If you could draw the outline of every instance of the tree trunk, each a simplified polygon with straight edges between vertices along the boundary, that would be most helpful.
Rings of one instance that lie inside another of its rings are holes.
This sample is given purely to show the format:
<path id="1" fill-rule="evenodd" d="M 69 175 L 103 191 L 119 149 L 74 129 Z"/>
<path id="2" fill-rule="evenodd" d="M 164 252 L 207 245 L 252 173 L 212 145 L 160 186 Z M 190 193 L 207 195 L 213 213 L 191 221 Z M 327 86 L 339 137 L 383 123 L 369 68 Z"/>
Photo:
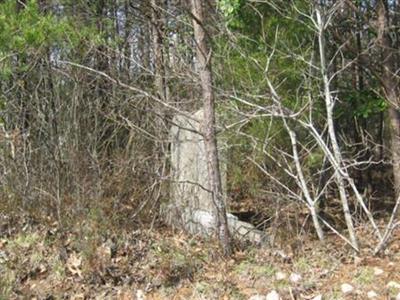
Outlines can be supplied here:
<path id="1" fill-rule="evenodd" d="M 154 64 L 155 84 L 157 91 L 159 97 L 164 101 L 166 101 L 165 69 L 164 60 L 163 35 L 163 26 L 164 28 L 163 20 L 161 16 L 161 1 L 155 0 L 151 0 L 151 12 L 152 36 L 153 40 L 154 60 Z"/>
<path id="2" fill-rule="evenodd" d="M 378 23 L 378 41 L 382 49 L 382 52 L 384 59 L 382 63 L 383 71 L 382 78 L 381 78 L 385 96 L 390 106 L 389 111 L 391 142 L 392 157 L 394 181 L 395 198 L 399 197 L 400 187 L 400 110 L 399 112 L 400 102 L 399 81 L 396 72 L 396 68 L 397 58 L 395 53 L 396 49 L 393 47 L 390 35 L 389 28 L 390 27 L 389 12 L 386 4 L 381 0 L 378 4 L 377 11 Z"/>
<path id="3" fill-rule="evenodd" d="M 394 188 L 396 199 L 399 195 L 400 187 L 400 113 L 398 109 L 394 107 L 389 107 L 389 113 L 391 133 L 391 139 L 392 161 L 393 166 L 394 184 Z M 398 99 L 395 100 L 398 101 Z"/>
<path id="4" fill-rule="evenodd" d="M 216 208 L 217 212 L 218 235 L 224 255 L 229 256 L 232 252 L 231 240 L 228 225 L 225 203 L 223 198 L 221 178 L 218 153 L 217 148 L 217 143 L 215 127 L 215 101 L 212 86 L 212 74 L 210 62 L 211 58 L 211 49 L 207 46 L 206 33 L 204 26 L 204 9 L 201 0 L 191 0 L 191 7 L 193 19 L 194 34 L 196 45 L 197 60 L 202 90 L 204 113 L 203 133 L 208 164 L 208 173 L 211 191 L 212 191 L 213 202 Z"/>

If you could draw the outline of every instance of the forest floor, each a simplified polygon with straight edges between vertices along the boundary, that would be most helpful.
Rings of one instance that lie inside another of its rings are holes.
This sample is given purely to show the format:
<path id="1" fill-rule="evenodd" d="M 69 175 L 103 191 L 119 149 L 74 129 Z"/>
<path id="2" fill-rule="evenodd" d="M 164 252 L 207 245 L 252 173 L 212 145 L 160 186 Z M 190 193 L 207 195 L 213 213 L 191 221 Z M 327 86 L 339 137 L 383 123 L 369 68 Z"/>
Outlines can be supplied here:
<path id="1" fill-rule="evenodd" d="M 296 248 L 284 247 L 237 247 L 235 254 L 229 259 L 222 258 L 216 243 L 188 236 L 162 226 L 148 230 L 108 229 L 103 218 L 89 217 L 71 226 L 60 226 L 55 222 L 37 222 L 31 218 L 0 214 L 0 299 L 248 299 L 256 295 L 265 295 L 275 289 L 283 299 L 313 299 L 321 294 L 323 299 L 395 299 L 400 290 L 400 230 L 396 235 L 383 257 L 369 256 L 367 246 L 359 256 L 354 256 L 349 248 L 336 236 L 329 236 L 324 246 L 320 242 L 303 239 Z M 341 290 L 346 282 L 355 289 L 346 296 Z M 366 233 L 363 245 L 373 238 Z"/>

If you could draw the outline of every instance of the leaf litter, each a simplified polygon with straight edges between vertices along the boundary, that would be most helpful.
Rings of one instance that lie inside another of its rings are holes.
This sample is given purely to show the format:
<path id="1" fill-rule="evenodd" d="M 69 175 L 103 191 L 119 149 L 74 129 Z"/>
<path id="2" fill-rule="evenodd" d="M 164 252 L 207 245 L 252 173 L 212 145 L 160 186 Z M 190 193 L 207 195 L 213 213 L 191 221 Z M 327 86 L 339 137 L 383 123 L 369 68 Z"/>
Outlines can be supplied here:
<path id="1" fill-rule="evenodd" d="M 312 299 L 321 295 L 325 299 L 341 298 L 341 287 L 345 284 L 353 286 L 352 299 L 367 299 L 373 290 L 378 299 L 395 298 L 400 291 L 400 256 L 398 252 L 400 241 L 400 232 L 396 232 L 394 241 L 384 257 L 374 257 L 365 253 L 362 257 L 356 257 L 332 236 L 324 246 L 315 241 L 307 241 L 307 246 L 295 256 L 290 254 L 290 259 L 282 259 L 275 249 L 238 246 L 237 250 L 231 259 L 223 259 L 215 242 L 189 236 L 162 226 L 151 230 L 131 230 L 124 228 L 106 230 L 102 233 L 95 230 L 95 224 L 81 224 L 61 230 L 58 223 L 45 224 L 21 217 L 18 221 L 0 214 L 0 299 L 204 299 L 248 299 L 255 295 L 267 295 L 273 291 L 277 292 L 282 299 Z M 294 274 L 302 280 L 294 282 L 289 277 Z"/>

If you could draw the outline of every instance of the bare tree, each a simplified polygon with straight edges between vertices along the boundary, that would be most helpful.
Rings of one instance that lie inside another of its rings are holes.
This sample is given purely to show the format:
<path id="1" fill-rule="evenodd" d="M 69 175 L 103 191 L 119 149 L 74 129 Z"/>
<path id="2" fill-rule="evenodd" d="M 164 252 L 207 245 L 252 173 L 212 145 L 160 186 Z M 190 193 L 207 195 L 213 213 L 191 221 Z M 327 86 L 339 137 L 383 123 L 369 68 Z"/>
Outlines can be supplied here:
<path id="1" fill-rule="evenodd" d="M 322 19 L 320 10 L 317 6 L 316 11 L 316 25 L 318 37 L 318 42 L 320 61 L 320 70 L 323 81 L 323 91 L 325 103 L 326 113 L 328 128 L 328 132 L 334 157 L 338 167 L 341 168 L 343 164 L 342 156 L 336 136 L 333 120 L 333 110 L 335 103 L 331 93 L 326 60 L 325 45 L 325 28 L 327 25 Z M 353 247 L 358 248 L 358 244 L 354 229 L 354 225 L 352 219 L 345 188 L 345 181 L 343 177 L 340 173 L 340 169 L 335 168 L 335 179 L 338 187 L 340 199 L 341 200 L 346 223 Z"/>
<path id="2" fill-rule="evenodd" d="M 256 165 L 272 180 L 281 188 L 288 193 L 287 198 L 299 200 L 307 206 L 313 219 L 313 223 L 319 238 L 323 240 L 323 232 L 319 224 L 319 218 L 330 229 L 341 236 L 354 250 L 359 251 L 359 247 L 353 220 L 353 214 L 350 210 L 349 199 L 352 194 L 367 217 L 377 237 L 379 243 L 382 242 L 382 236 L 371 212 L 366 205 L 364 200 L 348 170 L 353 166 L 348 159 L 343 158 L 343 153 L 337 135 L 333 109 L 338 102 L 338 97 L 331 87 L 332 82 L 337 75 L 345 70 L 349 65 L 344 64 L 340 70 L 331 71 L 332 58 L 327 56 L 325 42 L 326 31 L 339 7 L 335 6 L 330 10 L 322 10 L 318 5 L 311 7 L 310 12 L 297 11 L 311 23 L 310 27 L 315 36 L 312 56 L 309 60 L 306 56 L 289 54 L 309 66 L 309 70 L 304 70 L 302 77 L 312 85 L 317 87 L 317 93 L 306 91 L 302 98 L 307 99 L 298 111 L 285 105 L 284 96 L 279 95 L 278 88 L 273 84 L 269 70 L 270 58 L 265 67 L 258 62 L 260 69 L 265 71 L 272 103 L 264 106 L 257 103 L 258 96 L 246 95 L 257 100 L 255 101 L 246 100 L 235 95 L 233 97 L 241 103 L 254 109 L 252 113 L 244 113 L 243 109 L 238 112 L 243 116 L 249 118 L 262 118 L 269 117 L 281 119 L 290 139 L 292 149 L 291 153 L 280 148 L 276 154 L 282 158 L 282 162 L 273 162 L 293 179 L 303 196 L 299 196 L 290 184 L 279 178 L 270 174 L 267 167 L 253 160 Z M 319 216 L 317 204 L 327 186 L 334 186 L 334 190 L 338 192 L 349 236 L 349 240 L 342 235 L 331 225 Z M 305 177 L 304 167 L 301 163 L 301 158 L 298 152 L 298 145 L 304 149 L 316 148 L 323 153 L 323 160 L 328 163 L 321 166 L 317 173 L 325 173 L 327 168 L 332 175 L 323 186 L 315 188 L 311 179 Z M 313 117 L 317 112 L 315 104 L 321 100 L 325 111 L 324 118 L 325 122 L 324 127 L 320 128 Z M 306 136 L 312 137 L 313 141 L 299 141 L 296 135 L 294 124 L 298 124 L 307 132 Z M 271 56 L 275 55 L 279 50 L 272 46 L 273 52 Z M 268 136 L 264 143 L 271 143 Z M 272 162 L 277 157 L 270 157 Z M 312 146 L 304 147 L 304 143 Z M 262 152 L 271 156 L 272 153 Z M 302 103 L 299 96 L 298 103 Z M 315 58 L 319 58 L 318 62 Z"/>

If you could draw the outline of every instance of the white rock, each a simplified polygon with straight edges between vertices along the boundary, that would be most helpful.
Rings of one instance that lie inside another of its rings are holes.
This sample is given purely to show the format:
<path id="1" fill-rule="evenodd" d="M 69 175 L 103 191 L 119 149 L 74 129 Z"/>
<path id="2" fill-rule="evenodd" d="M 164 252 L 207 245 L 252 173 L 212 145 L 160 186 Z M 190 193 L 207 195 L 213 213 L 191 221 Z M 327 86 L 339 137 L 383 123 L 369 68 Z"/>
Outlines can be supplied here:
<path id="1" fill-rule="evenodd" d="M 266 297 L 262 295 L 254 295 L 250 297 L 249 300 L 266 300 Z"/>
<path id="2" fill-rule="evenodd" d="M 271 292 L 267 294 L 266 299 L 267 300 L 281 300 L 281 298 L 279 294 L 274 290 L 272 291 Z"/>
<path id="3" fill-rule="evenodd" d="M 144 294 L 143 290 L 139 290 L 141 289 L 137 290 L 136 295 L 136 300 L 146 300 L 145 294 Z"/>
<path id="4" fill-rule="evenodd" d="M 400 284 L 394 281 L 390 281 L 387 285 L 387 289 L 388 288 L 400 289 Z"/>
<path id="5" fill-rule="evenodd" d="M 374 274 L 375 276 L 379 276 L 383 274 L 385 272 L 383 270 L 377 267 L 375 267 L 374 270 Z"/>
<path id="6" fill-rule="evenodd" d="M 400 300 L 400 293 L 396 296 L 395 300 Z"/>
<path id="7" fill-rule="evenodd" d="M 367 293 L 367 297 L 370 299 L 373 299 L 378 297 L 378 294 L 374 291 L 372 290 Z"/>
<path id="8" fill-rule="evenodd" d="M 318 295 L 311 300 L 322 300 L 322 295 Z"/>
<path id="9" fill-rule="evenodd" d="M 302 276 L 296 273 L 292 273 L 289 278 L 289 280 L 293 283 L 298 283 L 300 280 L 301 282 Z"/>
<path id="10" fill-rule="evenodd" d="M 345 283 L 341 285 L 341 290 L 343 294 L 349 294 L 353 292 L 354 291 L 354 287 L 352 285 Z"/>
<path id="11" fill-rule="evenodd" d="M 277 272 L 275 275 L 276 280 L 281 281 L 281 280 L 285 280 L 287 277 L 287 275 L 285 273 L 281 272 Z"/>

